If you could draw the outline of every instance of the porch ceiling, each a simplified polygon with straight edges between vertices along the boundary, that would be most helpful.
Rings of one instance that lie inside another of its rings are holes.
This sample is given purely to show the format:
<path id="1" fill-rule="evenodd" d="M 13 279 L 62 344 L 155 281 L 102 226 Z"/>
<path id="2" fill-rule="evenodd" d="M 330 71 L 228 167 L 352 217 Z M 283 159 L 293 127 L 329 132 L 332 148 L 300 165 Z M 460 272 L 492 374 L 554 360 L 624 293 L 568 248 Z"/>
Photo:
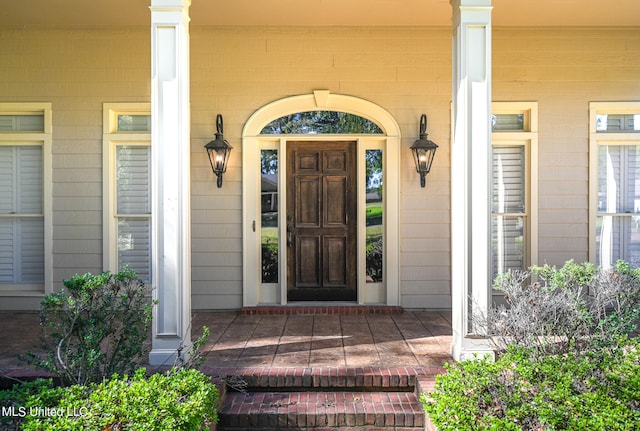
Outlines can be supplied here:
<path id="1" fill-rule="evenodd" d="M 296 0 L 192 0 L 191 12 L 192 25 L 230 25 L 234 26 L 251 25 L 298 26 L 449 26 L 451 22 L 451 8 L 448 0 L 308 0 L 303 2 Z M 148 6 L 151 0 L 0 0 L 0 26 L 54 26 L 63 27 L 126 26 L 147 25 L 150 21 Z M 493 23 L 497 26 L 640 26 L 640 0 L 493 0 Z"/>

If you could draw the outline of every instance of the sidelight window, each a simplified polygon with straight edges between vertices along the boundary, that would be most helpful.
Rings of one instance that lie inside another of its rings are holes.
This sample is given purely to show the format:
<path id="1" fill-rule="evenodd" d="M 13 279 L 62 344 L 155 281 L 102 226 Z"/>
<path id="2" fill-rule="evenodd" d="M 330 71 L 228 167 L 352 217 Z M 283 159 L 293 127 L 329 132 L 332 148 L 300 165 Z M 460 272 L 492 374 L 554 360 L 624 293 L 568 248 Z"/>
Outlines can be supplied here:
<path id="1" fill-rule="evenodd" d="M 366 195 L 366 282 L 383 282 L 383 277 L 384 248 L 383 240 L 383 179 L 382 150 L 378 149 L 365 150 L 366 180 L 365 178 Z"/>
<path id="2" fill-rule="evenodd" d="M 262 283 L 278 283 L 279 275 L 278 267 L 279 263 L 278 207 L 278 150 L 268 149 L 260 151 L 261 179 L 261 244 L 262 266 Z"/>

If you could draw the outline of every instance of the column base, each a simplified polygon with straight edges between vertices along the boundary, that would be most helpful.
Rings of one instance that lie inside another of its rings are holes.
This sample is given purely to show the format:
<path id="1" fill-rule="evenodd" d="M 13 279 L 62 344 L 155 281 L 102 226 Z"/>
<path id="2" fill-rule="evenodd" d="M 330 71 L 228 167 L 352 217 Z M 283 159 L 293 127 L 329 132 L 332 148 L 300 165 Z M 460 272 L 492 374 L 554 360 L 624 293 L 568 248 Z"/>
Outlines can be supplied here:
<path id="1" fill-rule="evenodd" d="M 149 355 L 149 365 L 156 367 L 173 367 L 174 365 L 179 366 L 188 361 L 193 347 L 190 339 L 188 338 L 183 339 L 173 338 L 167 339 L 155 338 L 152 342 L 152 349 Z"/>
<path id="2" fill-rule="evenodd" d="M 482 359 L 488 356 L 491 360 L 495 360 L 495 352 L 489 340 L 484 338 L 472 337 L 464 337 L 458 342 L 454 341 L 451 345 L 451 354 L 455 361 L 462 361 L 476 359 Z"/>
<path id="3" fill-rule="evenodd" d="M 153 349 L 149 354 L 149 365 L 156 367 L 166 366 L 169 367 L 173 366 L 175 364 L 177 357 L 177 349 Z"/>

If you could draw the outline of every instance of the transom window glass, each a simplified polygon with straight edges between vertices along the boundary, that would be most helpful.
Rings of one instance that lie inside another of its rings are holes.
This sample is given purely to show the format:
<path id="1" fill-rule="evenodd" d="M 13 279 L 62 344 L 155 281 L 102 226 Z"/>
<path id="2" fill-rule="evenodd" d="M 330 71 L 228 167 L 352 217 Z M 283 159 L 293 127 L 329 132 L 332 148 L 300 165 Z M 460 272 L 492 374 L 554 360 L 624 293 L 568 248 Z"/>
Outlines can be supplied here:
<path id="1" fill-rule="evenodd" d="M 44 115 L 40 114 L 26 114 L 22 115 L 18 114 L 14 114 L 10 115 L 0 115 L 0 132 L 9 132 L 13 131 L 18 132 L 44 132 Z"/>
<path id="2" fill-rule="evenodd" d="M 619 260 L 625 260 L 635 267 L 640 266 L 640 134 L 640 104 L 631 102 L 601 103 L 591 103 L 591 168 L 592 172 L 591 201 L 593 229 L 594 234 L 591 258 L 595 258 L 596 264 L 608 268 Z M 614 139 L 612 133 L 616 133 Z"/>
<path id="3" fill-rule="evenodd" d="M 492 114 L 492 131 L 496 132 L 499 131 L 525 131 L 525 115 L 522 113 L 509 113 L 505 114 Z"/>
<path id="4" fill-rule="evenodd" d="M 281 117 L 269 123 L 262 129 L 261 134 L 383 134 L 382 129 L 372 121 L 358 115 L 337 111 L 327 111 L 320 110 L 316 111 L 299 112 Z"/>
<path id="5" fill-rule="evenodd" d="M 631 132 L 640 133 L 640 113 L 630 114 L 598 114 L 596 118 L 596 133 L 616 132 L 633 133 Z"/>
<path id="6" fill-rule="evenodd" d="M 117 117 L 117 132 L 144 132 L 148 133 L 151 129 L 151 115 L 119 114 Z"/>

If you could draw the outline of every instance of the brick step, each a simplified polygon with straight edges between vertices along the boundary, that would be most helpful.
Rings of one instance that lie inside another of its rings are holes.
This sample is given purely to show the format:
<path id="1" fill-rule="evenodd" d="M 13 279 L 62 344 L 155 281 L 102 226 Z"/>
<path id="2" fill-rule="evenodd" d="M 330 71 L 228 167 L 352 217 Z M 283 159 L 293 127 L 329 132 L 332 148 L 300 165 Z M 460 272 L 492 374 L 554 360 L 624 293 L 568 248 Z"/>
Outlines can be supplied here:
<path id="1" fill-rule="evenodd" d="M 360 392 L 354 391 L 332 392 L 236 392 L 228 391 L 219 409 L 219 422 L 216 429 L 220 431 L 277 430 L 338 430 L 342 429 L 379 430 L 389 429 L 407 431 L 425 430 L 425 415 L 416 393 L 412 392 Z"/>
<path id="2" fill-rule="evenodd" d="M 401 314 L 405 311 L 399 306 L 369 305 L 356 305 L 346 304 L 344 305 L 295 305 L 261 306 L 243 307 L 240 311 L 240 315 L 337 315 L 352 315 L 385 314 Z"/>
<path id="3" fill-rule="evenodd" d="M 419 380 L 425 377 L 432 377 L 445 371 L 443 367 L 423 367 L 419 368 L 407 367 L 396 368 L 356 367 L 330 367 L 312 368 L 308 367 L 286 368 L 203 368 L 202 371 L 211 376 L 218 376 L 227 381 L 233 387 L 233 381 L 241 383 L 244 389 L 250 392 L 307 391 L 324 391 L 331 390 L 342 391 L 346 390 L 380 392 L 396 391 L 413 392 Z"/>

